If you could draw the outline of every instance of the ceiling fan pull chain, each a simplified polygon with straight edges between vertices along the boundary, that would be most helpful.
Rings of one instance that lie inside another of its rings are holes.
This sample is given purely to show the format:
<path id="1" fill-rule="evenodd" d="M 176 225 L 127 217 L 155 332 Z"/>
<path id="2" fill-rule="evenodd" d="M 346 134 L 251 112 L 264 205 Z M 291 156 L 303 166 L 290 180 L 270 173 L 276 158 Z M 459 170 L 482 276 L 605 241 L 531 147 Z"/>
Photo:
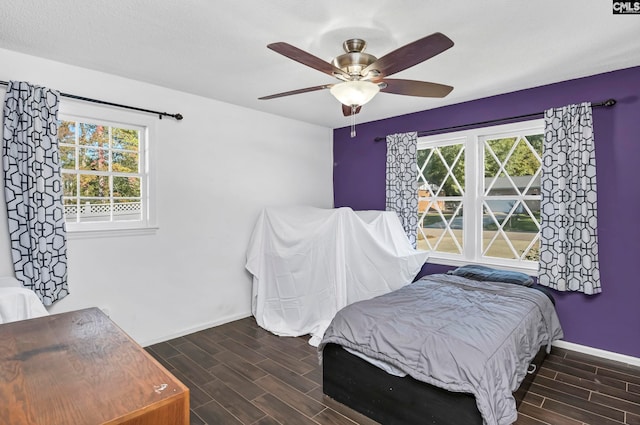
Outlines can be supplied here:
<path id="1" fill-rule="evenodd" d="M 353 138 L 356 136 L 355 124 L 355 120 L 356 114 L 357 105 L 351 105 L 351 128 L 350 137 Z"/>

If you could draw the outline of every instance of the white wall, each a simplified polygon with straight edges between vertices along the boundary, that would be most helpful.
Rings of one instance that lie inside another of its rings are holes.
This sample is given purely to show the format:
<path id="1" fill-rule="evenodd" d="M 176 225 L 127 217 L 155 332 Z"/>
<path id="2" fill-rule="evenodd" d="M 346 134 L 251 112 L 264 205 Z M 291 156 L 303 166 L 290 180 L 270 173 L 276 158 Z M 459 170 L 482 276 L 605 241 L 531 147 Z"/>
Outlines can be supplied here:
<path id="1" fill-rule="evenodd" d="M 262 207 L 273 205 L 307 205 L 330 208 L 333 202 L 331 130 L 148 84 L 0 49 L 0 80 L 24 80 L 68 93 L 184 115 L 182 122 L 165 118 L 157 122 L 157 139 L 150 142 L 155 155 L 157 210 L 159 229 L 155 235 L 99 238 L 70 238 L 68 245 L 68 268 L 70 295 L 50 308 L 51 314 L 93 306 L 107 307 L 114 321 L 140 343 L 145 345 L 250 315 L 251 276 L 244 270 L 245 250 L 255 221 Z M 0 195 L 0 276 L 12 274 L 3 191 Z M 0 100 L 4 101 L 4 90 L 0 88 Z"/>

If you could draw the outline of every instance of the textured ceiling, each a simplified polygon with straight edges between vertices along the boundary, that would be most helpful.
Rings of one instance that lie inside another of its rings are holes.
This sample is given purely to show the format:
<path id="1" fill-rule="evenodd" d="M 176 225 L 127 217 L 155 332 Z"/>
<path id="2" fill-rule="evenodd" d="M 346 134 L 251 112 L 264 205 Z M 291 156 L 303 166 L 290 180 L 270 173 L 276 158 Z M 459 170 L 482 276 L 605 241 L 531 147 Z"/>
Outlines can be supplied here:
<path id="1" fill-rule="evenodd" d="M 102 71 L 332 128 L 348 126 L 348 119 L 342 116 L 339 103 L 325 90 L 265 101 L 256 100 L 259 96 L 335 82 L 331 77 L 288 59 L 266 48 L 270 42 L 285 41 L 326 60 L 342 53 L 341 42 L 348 38 L 364 38 L 368 43 L 367 52 L 379 57 L 396 48 L 434 32 L 443 32 L 455 42 L 454 47 L 430 60 L 394 75 L 394 77 L 443 83 L 456 87 L 445 99 L 429 99 L 381 93 L 362 109 L 357 121 L 364 122 L 623 68 L 640 65 L 640 15 L 613 15 L 611 0 L 459 0 L 340 0 L 181 0 L 4 0 L 0 10 L 0 47 L 83 67 Z"/>

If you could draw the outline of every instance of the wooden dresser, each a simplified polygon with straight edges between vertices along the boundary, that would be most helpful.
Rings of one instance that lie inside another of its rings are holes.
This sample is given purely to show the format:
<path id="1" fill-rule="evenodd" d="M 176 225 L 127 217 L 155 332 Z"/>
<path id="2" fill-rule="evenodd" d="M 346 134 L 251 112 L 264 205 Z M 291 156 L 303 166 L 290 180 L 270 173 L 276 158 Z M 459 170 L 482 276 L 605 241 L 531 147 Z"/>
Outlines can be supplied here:
<path id="1" fill-rule="evenodd" d="M 0 425 L 92 425 L 96 424 L 157 425 L 187 425 L 189 421 L 189 390 L 118 327 L 97 308 L 93 308 L 0 325 Z"/>

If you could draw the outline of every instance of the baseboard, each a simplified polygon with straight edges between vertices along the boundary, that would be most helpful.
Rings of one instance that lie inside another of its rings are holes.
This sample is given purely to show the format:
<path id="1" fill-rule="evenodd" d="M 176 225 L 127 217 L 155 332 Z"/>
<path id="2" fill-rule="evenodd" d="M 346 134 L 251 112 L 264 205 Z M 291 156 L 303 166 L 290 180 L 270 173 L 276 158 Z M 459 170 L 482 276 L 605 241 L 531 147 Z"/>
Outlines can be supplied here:
<path id="1" fill-rule="evenodd" d="M 559 340 L 552 343 L 552 345 L 561 348 L 595 356 L 598 357 L 616 361 L 636 366 L 640 366 L 640 358 L 599 349 L 569 342 Z"/>
<path id="2" fill-rule="evenodd" d="M 249 317 L 252 315 L 248 313 L 240 313 L 222 318 L 217 319 L 217 320 L 205 323 L 189 328 L 157 338 L 138 343 L 142 346 L 145 347 L 193 333 L 206 329 Z"/>

